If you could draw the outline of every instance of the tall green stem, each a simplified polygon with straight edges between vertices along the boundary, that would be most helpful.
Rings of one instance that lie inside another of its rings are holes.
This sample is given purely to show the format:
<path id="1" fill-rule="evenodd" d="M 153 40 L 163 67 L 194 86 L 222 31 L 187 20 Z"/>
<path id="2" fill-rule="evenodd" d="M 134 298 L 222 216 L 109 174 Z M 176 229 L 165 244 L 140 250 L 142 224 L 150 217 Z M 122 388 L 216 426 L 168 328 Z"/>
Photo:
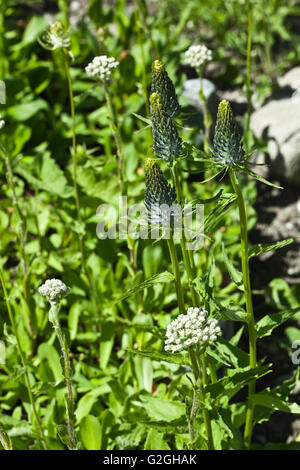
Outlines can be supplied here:
<path id="1" fill-rule="evenodd" d="M 229 170 L 230 177 L 233 188 L 237 196 L 237 200 L 238 204 L 240 221 L 241 247 L 241 255 L 243 279 L 247 317 L 249 340 L 249 363 L 251 368 L 255 368 L 257 363 L 256 356 L 256 341 L 255 324 L 252 301 L 250 277 L 248 257 L 248 241 L 247 218 L 246 210 L 244 200 L 236 174 L 233 170 Z M 255 393 L 255 379 L 249 384 L 248 393 L 248 401 L 244 437 L 246 447 L 250 447 L 253 426 L 254 406 L 253 402 L 251 400 L 252 395 Z"/>
<path id="2" fill-rule="evenodd" d="M 209 140 L 210 128 L 212 121 L 212 120 L 208 107 L 206 98 L 204 94 L 203 87 L 203 69 L 202 67 L 198 69 L 197 70 L 200 82 L 200 89 L 199 94 L 201 99 L 203 103 L 204 119 L 204 151 L 207 152 L 209 151 Z"/>
<path id="3" fill-rule="evenodd" d="M 200 305 L 200 299 L 198 294 L 192 284 L 195 277 L 194 266 L 193 254 L 191 250 L 186 250 L 186 241 L 184 229 L 184 218 L 182 218 L 182 235 L 180 241 L 181 249 L 184 263 L 187 273 L 188 279 L 190 283 L 191 287 L 191 295 L 193 306 L 196 307 Z M 183 199 L 179 177 L 176 162 L 171 168 L 173 179 L 173 183 L 175 187 L 178 201 L 179 204 L 183 205 Z"/>
<path id="4" fill-rule="evenodd" d="M 10 321 L 14 336 L 15 336 L 16 340 L 17 347 L 22 364 L 24 371 L 24 376 L 29 398 L 33 412 L 37 425 L 40 440 L 44 449 L 47 450 L 47 446 L 39 415 L 36 407 L 31 388 L 30 379 L 28 370 L 27 361 L 24 354 L 22 349 L 20 340 L 16 326 L 8 295 L 3 274 L 0 267 L 0 280 L 2 287 L 7 309 L 9 316 Z"/>
<path id="5" fill-rule="evenodd" d="M 69 97 L 70 109 L 72 124 L 72 149 L 71 154 L 72 162 L 73 180 L 75 201 L 78 220 L 80 224 L 82 221 L 81 214 L 81 210 L 78 186 L 77 177 L 77 156 L 76 133 L 75 114 L 75 110 L 73 90 L 69 64 L 68 61 L 67 52 L 63 50 L 63 57 L 68 88 Z M 82 234 L 79 234 L 79 244 L 81 255 L 81 259 L 83 271 L 87 272 L 86 268 L 85 255 L 84 249 L 83 238 Z"/>
<path id="6" fill-rule="evenodd" d="M 64 375 L 67 387 L 68 393 L 68 397 L 66 409 L 68 422 L 68 431 L 69 437 L 71 444 L 72 449 L 75 450 L 76 448 L 76 442 L 74 432 L 74 404 L 72 387 L 71 376 L 71 369 L 69 357 L 69 350 L 67 344 L 66 339 L 61 328 L 60 323 L 58 317 L 58 308 L 57 303 L 52 302 L 49 317 L 49 318 L 56 332 L 60 345 L 63 356 L 64 366 Z"/>
<path id="7" fill-rule="evenodd" d="M 19 230 L 16 230 L 17 236 L 19 240 L 20 252 L 21 261 L 23 270 L 23 292 L 26 305 L 29 313 L 28 320 L 28 329 L 32 337 L 34 337 L 34 333 L 32 325 L 29 304 L 29 298 L 28 275 L 28 267 L 26 254 L 25 250 L 26 244 L 26 220 L 21 209 L 18 197 L 15 188 L 13 171 L 10 159 L 5 149 L 1 143 L 0 145 L 0 151 L 3 156 L 5 164 L 8 185 L 11 192 L 12 197 L 12 201 L 15 213 L 18 220 L 18 226 Z"/>
<path id="8" fill-rule="evenodd" d="M 172 264 L 173 271 L 175 279 L 175 286 L 177 297 L 179 310 L 180 314 L 185 314 L 185 308 L 183 295 L 181 283 L 179 265 L 175 246 L 172 234 L 170 232 L 170 237 L 167 241 L 171 260 Z"/>
<path id="9" fill-rule="evenodd" d="M 110 123 L 111 131 L 113 135 L 115 142 L 117 152 L 118 164 L 119 181 L 121 196 L 127 196 L 127 188 L 125 183 L 124 172 L 124 163 L 121 138 L 118 126 L 118 121 L 116 113 L 114 108 L 111 94 L 109 88 L 105 83 L 105 93 Z M 131 262 L 135 271 L 137 267 L 137 264 L 134 247 L 134 242 L 127 233 L 127 244 L 130 254 Z"/>
<path id="10" fill-rule="evenodd" d="M 72 146 L 71 155 L 72 163 L 73 179 L 75 202 L 78 222 L 82 225 L 81 208 L 80 199 L 79 194 L 77 176 L 77 169 L 78 165 L 77 160 L 76 127 L 75 118 L 75 108 L 71 74 L 68 59 L 69 61 L 67 52 L 64 49 L 62 52 L 68 88 L 71 118 L 72 122 Z M 81 232 L 78 235 L 80 253 L 81 255 L 81 268 L 87 279 L 88 284 L 91 297 L 94 307 L 95 311 L 97 311 L 97 303 L 96 298 L 97 298 L 91 277 L 87 267 L 85 250 L 83 236 Z"/>
<path id="11" fill-rule="evenodd" d="M 118 164 L 119 180 L 120 190 L 122 196 L 126 194 L 126 189 L 124 183 L 124 162 L 122 148 L 121 138 L 120 134 L 116 115 L 112 100 L 112 97 L 109 89 L 107 85 L 105 85 L 105 94 L 107 105 L 108 111 L 111 130 L 114 138 L 117 152 Z"/>
<path id="12" fill-rule="evenodd" d="M 249 152 L 249 139 L 250 127 L 251 105 L 251 99 L 252 95 L 251 88 L 251 60 L 252 38 L 252 32 L 253 14 L 253 10 L 251 0 L 247 0 L 247 15 L 248 21 L 247 56 L 247 68 L 246 85 L 247 105 L 247 109 L 245 127 L 245 148 L 246 152 Z"/>
<path id="13" fill-rule="evenodd" d="M 204 388 L 207 384 L 207 379 L 205 359 L 205 353 L 203 352 L 200 357 L 198 353 L 194 349 L 190 348 L 189 352 L 193 370 L 195 377 L 196 381 L 194 389 L 193 400 L 190 416 L 189 425 L 189 430 L 191 441 L 192 448 L 193 448 L 194 434 L 194 420 L 196 416 L 197 411 L 200 398 L 203 403 L 204 399 Z M 202 408 L 203 419 L 207 436 L 208 446 L 209 450 L 214 450 L 214 442 L 213 437 L 210 417 L 207 408 Z"/>

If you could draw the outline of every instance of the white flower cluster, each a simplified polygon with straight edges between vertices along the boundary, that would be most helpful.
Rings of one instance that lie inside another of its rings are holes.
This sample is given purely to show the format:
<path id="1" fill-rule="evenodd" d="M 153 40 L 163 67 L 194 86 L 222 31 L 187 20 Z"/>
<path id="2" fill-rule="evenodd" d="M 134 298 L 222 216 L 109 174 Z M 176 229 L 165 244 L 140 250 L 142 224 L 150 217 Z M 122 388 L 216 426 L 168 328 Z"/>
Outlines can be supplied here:
<path id="1" fill-rule="evenodd" d="M 113 69 L 117 67 L 120 63 L 114 58 L 103 55 L 101 56 L 97 56 L 91 61 L 85 69 L 87 74 L 91 77 L 95 77 L 105 82 L 110 78 Z"/>
<path id="2" fill-rule="evenodd" d="M 2 118 L 2 116 L 0 113 L 0 130 L 5 126 L 5 122 Z"/>
<path id="3" fill-rule="evenodd" d="M 185 53 L 185 64 L 189 65 L 197 69 L 204 65 L 206 63 L 212 60 L 212 51 L 207 48 L 204 44 L 200 44 L 202 45 L 196 45 L 190 46 L 188 50 Z"/>
<path id="4" fill-rule="evenodd" d="M 70 288 L 64 284 L 61 280 L 57 279 L 53 278 L 55 279 L 50 279 L 46 280 L 44 284 L 40 286 L 38 290 L 40 294 L 46 298 L 49 302 L 53 303 L 57 303 L 70 292 Z"/>
<path id="5" fill-rule="evenodd" d="M 182 350 L 201 342 L 204 346 L 211 342 L 217 341 L 217 336 L 221 331 L 221 330 L 216 319 L 208 318 L 208 312 L 202 308 L 189 308 L 186 315 L 181 314 L 172 322 L 167 326 L 165 345 L 164 349 L 173 353 L 182 351 Z"/>

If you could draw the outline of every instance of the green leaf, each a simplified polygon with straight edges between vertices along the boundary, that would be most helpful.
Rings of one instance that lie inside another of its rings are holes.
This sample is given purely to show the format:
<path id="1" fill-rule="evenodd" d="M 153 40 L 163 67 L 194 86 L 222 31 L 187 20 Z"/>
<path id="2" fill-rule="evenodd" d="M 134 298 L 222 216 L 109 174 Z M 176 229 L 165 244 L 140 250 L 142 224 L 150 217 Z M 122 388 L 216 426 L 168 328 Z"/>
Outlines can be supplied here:
<path id="1" fill-rule="evenodd" d="M 143 356 L 151 358 L 152 360 L 159 361 L 163 361 L 180 365 L 190 365 L 190 361 L 187 355 L 168 353 L 163 353 L 151 351 L 146 351 L 131 349 L 127 349 L 129 352 Z"/>
<path id="2" fill-rule="evenodd" d="M 155 421 L 165 421 L 170 422 L 174 420 L 178 419 L 185 414 L 185 404 L 178 402 L 174 402 L 162 400 L 149 395 L 144 394 L 139 397 L 142 406 L 146 411 L 150 419 L 152 419 Z"/>
<path id="3" fill-rule="evenodd" d="M 82 305 L 79 303 L 74 303 L 71 307 L 68 317 L 68 326 L 70 334 L 70 339 L 73 340 L 76 338 L 80 313 L 82 312 Z"/>
<path id="4" fill-rule="evenodd" d="M 148 432 L 146 440 L 144 447 L 144 450 L 170 450 L 170 448 L 166 442 L 163 438 L 163 433 L 160 432 L 155 429 L 150 429 Z"/>
<path id="5" fill-rule="evenodd" d="M 217 353 L 220 357 L 226 361 L 229 361 L 234 367 L 239 368 L 243 368 L 248 366 L 249 362 L 249 358 L 248 354 L 237 346 L 232 344 L 225 339 L 220 337 L 216 342 L 215 345 Z"/>
<path id="6" fill-rule="evenodd" d="M 46 101 L 42 99 L 37 99 L 37 100 L 27 103 L 25 103 L 17 104 L 8 108 L 7 114 L 12 117 L 16 120 L 21 122 L 29 119 L 43 110 L 48 110 L 48 105 Z"/>
<path id="7" fill-rule="evenodd" d="M 221 379 L 216 382 L 217 383 L 207 385 L 205 388 L 205 393 L 208 393 L 213 400 L 220 399 L 226 397 L 229 399 L 236 394 L 239 390 L 250 382 L 254 379 L 257 379 L 271 372 L 269 369 L 269 365 L 265 365 L 263 366 L 259 366 L 255 368 L 251 368 L 249 367 L 241 369 L 228 369 L 227 372 L 228 376 Z"/>
<path id="8" fill-rule="evenodd" d="M 276 185 L 270 182 L 261 176 L 247 168 L 242 170 L 244 171 L 259 181 L 265 184 L 278 189 L 283 189 L 283 187 Z"/>
<path id="9" fill-rule="evenodd" d="M 228 308 L 222 308 L 220 311 L 221 314 L 225 319 L 233 321 L 246 322 L 247 322 L 247 314 L 244 309 L 237 305 L 233 305 Z"/>
<path id="10" fill-rule="evenodd" d="M 170 282 L 174 280 L 174 275 L 168 272 L 169 271 L 164 271 L 164 272 L 154 275 L 143 282 L 137 286 L 127 291 L 124 295 L 113 303 L 117 303 L 125 299 L 131 295 L 144 289 L 150 287 L 155 284 L 160 283 L 166 283 Z"/>
<path id="11" fill-rule="evenodd" d="M 290 244 L 297 240 L 297 238 L 290 238 L 284 240 L 269 244 L 259 244 L 249 247 L 248 252 L 248 257 L 249 259 L 255 256 L 257 256 L 263 253 L 264 253 L 281 248 Z"/>
<path id="12" fill-rule="evenodd" d="M 101 369 L 105 369 L 107 366 L 110 357 L 114 342 L 115 326 L 114 322 L 110 321 L 107 321 L 102 325 L 100 345 L 100 365 Z"/>
<path id="13" fill-rule="evenodd" d="M 94 404 L 98 401 L 98 397 L 107 393 L 111 392 L 111 387 L 107 384 L 106 383 L 99 386 L 87 393 L 82 397 L 80 399 L 77 406 L 75 413 L 77 423 L 80 423 L 83 418 L 88 415 L 92 408 Z"/>
<path id="14" fill-rule="evenodd" d="M 205 233 L 211 232 L 213 228 L 217 226 L 217 225 L 224 217 L 227 214 L 231 207 L 231 205 L 236 199 L 236 195 L 230 193 L 222 194 L 213 210 L 211 211 L 205 219 L 204 227 L 205 229 Z"/>
<path id="15" fill-rule="evenodd" d="M 242 273 L 235 268 L 233 264 L 229 259 L 225 250 L 224 244 L 222 242 L 222 247 L 223 259 L 226 266 L 233 282 L 236 284 L 239 289 L 243 291 L 244 290 L 243 281 L 243 277 Z"/>
<path id="16" fill-rule="evenodd" d="M 270 408 L 274 411 L 278 410 L 279 411 L 296 414 L 300 414 L 300 406 L 296 403 L 290 403 L 283 400 L 271 392 L 263 392 L 261 393 L 255 394 L 251 396 L 251 399 L 255 404 L 264 406 Z"/>
<path id="17" fill-rule="evenodd" d="M 279 326 L 286 321 L 290 319 L 295 315 L 300 312 L 300 307 L 288 310 L 277 313 L 264 316 L 263 318 L 256 323 L 256 333 L 258 338 L 263 338 L 261 337 L 269 336 L 275 328 Z"/>
<path id="18" fill-rule="evenodd" d="M 101 438 L 102 436 L 101 431 L 101 427 L 99 421 L 96 417 L 91 415 L 87 415 L 80 423 L 80 434 L 81 438 L 86 450 L 101 450 Z"/>
<path id="19" fill-rule="evenodd" d="M 153 370 L 152 361 L 147 357 L 140 357 L 136 356 L 134 359 L 135 369 L 139 385 L 139 390 L 143 390 L 143 389 L 151 393 L 153 384 Z"/>
<path id="20" fill-rule="evenodd" d="M 139 114 L 133 112 L 132 114 L 140 120 L 148 124 L 148 126 L 151 126 L 152 125 L 151 120 L 146 118 L 143 116 L 142 116 Z"/>
<path id="21" fill-rule="evenodd" d="M 62 381 L 63 379 L 63 374 L 62 367 L 61 365 L 59 356 L 54 346 L 50 344 L 46 343 L 43 343 L 39 346 L 38 351 L 38 357 L 42 360 L 46 360 L 53 373 L 56 382 Z"/>

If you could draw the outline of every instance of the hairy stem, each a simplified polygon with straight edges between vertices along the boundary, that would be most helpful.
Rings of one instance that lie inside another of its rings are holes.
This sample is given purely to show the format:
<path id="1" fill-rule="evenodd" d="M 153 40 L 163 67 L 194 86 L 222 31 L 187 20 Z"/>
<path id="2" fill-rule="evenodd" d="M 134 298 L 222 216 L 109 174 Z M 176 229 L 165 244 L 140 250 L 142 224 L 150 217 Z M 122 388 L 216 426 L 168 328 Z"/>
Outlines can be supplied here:
<path id="1" fill-rule="evenodd" d="M 66 409 L 68 422 L 68 431 L 69 437 L 71 444 L 72 450 L 76 450 L 76 443 L 74 431 L 74 404 L 72 387 L 71 376 L 71 367 L 69 357 L 69 351 L 66 340 L 65 336 L 62 331 L 58 317 L 58 308 L 57 304 L 53 302 L 51 305 L 51 309 L 49 315 L 49 319 L 52 323 L 59 341 L 63 357 L 64 367 L 64 375 L 67 387 L 68 397 Z"/>
<path id="2" fill-rule="evenodd" d="M 196 381 L 194 389 L 192 407 L 190 415 L 189 426 L 189 430 L 191 442 L 192 449 L 194 449 L 194 422 L 199 404 L 199 398 L 203 403 L 204 399 L 204 388 L 207 384 L 207 379 L 205 359 L 205 353 L 201 354 L 200 358 L 197 357 L 197 354 L 194 349 L 190 348 L 189 352 L 193 370 L 195 377 Z M 214 442 L 213 437 L 210 417 L 207 409 L 203 407 L 202 411 L 203 419 L 206 431 L 209 450 L 214 450 Z"/>
<path id="3" fill-rule="evenodd" d="M 41 443 L 44 450 L 47 450 L 47 446 L 39 415 L 36 407 L 31 388 L 30 379 L 28 370 L 27 361 L 22 349 L 20 340 L 16 326 L 8 295 L 3 274 L 1 267 L 0 270 L 0 280 L 2 287 L 8 313 L 13 333 L 16 339 L 16 343 L 18 351 L 22 364 L 24 370 L 24 374 L 26 386 L 28 393 L 29 398 L 35 419 L 37 424 L 38 432 Z"/>
<path id="4" fill-rule="evenodd" d="M 245 203 L 236 174 L 233 170 L 229 170 L 230 177 L 233 188 L 237 196 L 240 220 L 241 248 L 241 255 L 243 279 L 246 306 L 249 341 L 249 363 L 251 368 L 255 368 L 257 364 L 256 355 L 256 342 L 255 323 L 253 310 L 251 288 L 248 255 L 248 244 L 247 217 Z M 255 392 L 255 379 L 249 384 L 248 391 L 248 399 L 244 437 L 245 444 L 248 449 L 250 447 L 253 427 L 254 405 L 251 399 L 252 396 Z"/>

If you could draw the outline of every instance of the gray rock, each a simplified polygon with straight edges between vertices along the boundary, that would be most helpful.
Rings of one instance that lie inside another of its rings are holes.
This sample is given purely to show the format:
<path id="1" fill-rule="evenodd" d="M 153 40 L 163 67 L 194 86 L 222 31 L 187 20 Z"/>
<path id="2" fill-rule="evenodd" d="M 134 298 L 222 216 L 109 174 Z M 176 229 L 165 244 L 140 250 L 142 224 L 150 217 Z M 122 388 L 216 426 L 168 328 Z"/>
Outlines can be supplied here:
<path id="1" fill-rule="evenodd" d="M 200 89 L 200 79 L 196 78 L 197 79 L 189 79 L 184 83 L 181 95 L 181 101 L 183 108 L 183 112 L 189 115 L 186 121 L 187 126 L 198 128 L 203 130 L 203 103 L 199 95 Z M 218 99 L 216 86 L 208 79 L 203 79 L 203 92 L 206 99 L 207 105 L 213 121 L 211 128 L 211 132 L 214 127 L 219 99 Z M 199 135 L 197 141 L 198 143 L 203 140 L 203 134 Z"/>
<path id="2" fill-rule="evenodd" d="M 268 155 L 265 161 L 270 164 L 270 173 L 281 178 L 286 182 L 300 187 L 300 101 L 294 93 L 292 96 L 281 99 L 272 99 L 265 105 L 253 113 L 251 117 L 250 126 L 255 136 L 266 141 L 268 148 Z"/>
<path id="3" fill-rule="evenodd" d="M 199 94 L 200 90 L 200 79 L 196 78 L 197 79 L 191 79 L 187 80 L 184 84 L 181 96 L 187 98 L 188 104 L 192 106 L 199 111 L 203 111 L 203 103 L 201 99 Z M 203 92 L 208 104 L 211 100 L 213 96 L 216 92 L 216 87 L 212 82 L 207 79 L 203 79 Z"/>
<path id="4" fill-rule="evenodd" d="M 278 82 L 281 87 L 285 87 L 288 86 L 293 89 L 297 90 L 300 86 L 300 68 L 299 66 L 292 69 L 283 76 L 278 78 Z"/>

